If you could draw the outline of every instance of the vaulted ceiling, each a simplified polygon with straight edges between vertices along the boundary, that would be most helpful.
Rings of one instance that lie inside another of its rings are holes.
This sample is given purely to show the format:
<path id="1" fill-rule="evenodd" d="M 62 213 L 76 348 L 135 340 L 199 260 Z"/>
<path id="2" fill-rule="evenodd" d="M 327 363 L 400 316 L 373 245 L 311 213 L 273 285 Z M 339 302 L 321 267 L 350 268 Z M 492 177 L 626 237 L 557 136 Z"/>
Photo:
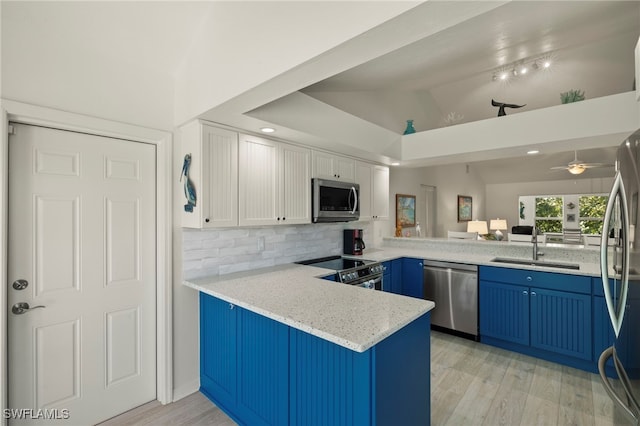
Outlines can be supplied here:
<path id="1" fill-rule="evenodd" d="M 507 109 L 507 114 L 518 114 L 561 104 L 560 94 L 573 89 L 583 92 L 587 100 L 635 90 L 633 52 L 640 33 L 640 2 L 630 1 L 514 1 L 500 6 L 360 65 L 304 88 L 299 92 L 326 105 L 397 134 L 403 134 L 407 119 L 412 119 L 417 132 L 495 117 L 499 110 L 491 105 L 491 100 L 526 106 L 518 109 Z M 574 159 L 574 151 L 554 151 L 527 158 L 522 151 L 518 156 L 477 162 L 473 165 L 487 183 L 606 177 L 613 175 L 613 167 L 589 170 L 580 176 L 573 176 L 564 171 L 552 171 L 549 167 L 564 165 Z M 293 95 L 263 106 L 249 113 L 277 124 L 291 125 L 284 117 L 291 116 L 303 122 L 302 116 L 317 114 L 317 105 Z M 614 164 L 615 146 L 582 147 L 579 140 L 572 143 L 581 161 Z M 528 73 L 514 77 L 512 73 L 516 65 L 528 65 Z M 510 77 L 503 81 L 498 77 L 505 70 Z M 550 68 L 544 68 L 542 59 L 550 61 Z M 454 122 L 447 122 L 447 118 L 455 117 Z M 535 61 L 538 70 L 531 68 Z"/>
<path id="2" fill-rule="evenodd" d="M 215 108 L 203 112 L 199 117 L 254 132 L 264 123 L 278 127 L 276 137 L 388 163 L 394 159 L 389 148 L 399 141 L 408 119 L 413 119 L 418 132 L 446 126 L 445 118 L 452 113 L 461 124 L 495 117 L 497 110 L 490 105 L 491 99 L 527 106 L 506 111 L 508 115 L 523 114 L 560 103 L 560 93 L 572 89 L 584 91 L 587 100 L 633 90 L 634 84 L 634 47 L 640 34 L 640 1 L 429 1 L 409 3 L 404 8 L 389 12 L 389 20 L 296 67 Z M 163 74 L 158 82 L 170 81 L 201 30 L 223 19 L 211 2 L 2 2 L 3 48 L 10 43 L 23 47 L 16 54 L 42 57 L 41 64 L 68 63 L 67 68 L 79 77 L 101 66 L 134 76 Z M 486 182 L 575 178 L 565 172 L 549 172 L 549 167 L 565 164 L 573 159 L 575 148 L 581 161 L 613 162 L 613 147 L 609 145 L 583 147 L 578 139 L 563 146 L 563 152 L 543 153 L 535 158 L 523 158 L 514 153 L 505 158 L 474 163 Z M 505 81 L 493 81 L 493 72 L 518 61 L 550 57 L 552 67 Z M 263 20 L 269 20 L 268 10 L 283 23 L 287 15 L 287 2 L 259 2 Z M 253 33 L 251 26 L 236 25 L 244 40 L 269 35 Z M 355 2 L 348 12 L 366 14 L 370 2 Z M 592 169 L 581 178 L 611 174 L 611 170 Z M 20 67 L 3 67 L 3 71 L 22 72 Z M 321 2 L 312 4 L 316 11 L 323 7 Z M 246 6 L 246 14 L 255 9 Z M 290 35 L 304 37 L 304 33 Z"/>

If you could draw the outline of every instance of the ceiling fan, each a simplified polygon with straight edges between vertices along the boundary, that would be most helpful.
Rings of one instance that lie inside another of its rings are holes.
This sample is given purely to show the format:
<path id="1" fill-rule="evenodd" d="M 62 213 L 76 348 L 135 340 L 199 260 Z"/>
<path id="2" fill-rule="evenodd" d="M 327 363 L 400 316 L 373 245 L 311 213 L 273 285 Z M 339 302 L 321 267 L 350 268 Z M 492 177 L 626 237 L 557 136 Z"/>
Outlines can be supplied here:
<path id="1" fill-rule="evenodd" d="M 574 160 L 570 162 L 565 166 L 552 167 L 551 170 L 562 170 L 560 169 L 568 170 L 572 174 L 577 175 L 583 173 L 586 169 L 593 168 L 609 167 L 613 167 L 613 164 L 597 163 L 586 163 L 582 161 L 577 159 L 577 151 L 574 151 Z"/>

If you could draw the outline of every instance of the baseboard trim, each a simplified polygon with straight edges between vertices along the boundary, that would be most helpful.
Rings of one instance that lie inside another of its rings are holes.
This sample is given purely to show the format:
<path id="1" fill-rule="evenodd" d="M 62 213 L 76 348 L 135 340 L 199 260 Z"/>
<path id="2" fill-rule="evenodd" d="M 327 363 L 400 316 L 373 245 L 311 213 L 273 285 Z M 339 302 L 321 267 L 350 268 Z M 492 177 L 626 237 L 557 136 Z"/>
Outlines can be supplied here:
<path id="1" fill-rule="evenodd" d="M 173 403 L 198 391 L 200 387 L 200 379 L 198 378 L 181 386 L 177 388 L 174 388 L 173 393 Z"/>

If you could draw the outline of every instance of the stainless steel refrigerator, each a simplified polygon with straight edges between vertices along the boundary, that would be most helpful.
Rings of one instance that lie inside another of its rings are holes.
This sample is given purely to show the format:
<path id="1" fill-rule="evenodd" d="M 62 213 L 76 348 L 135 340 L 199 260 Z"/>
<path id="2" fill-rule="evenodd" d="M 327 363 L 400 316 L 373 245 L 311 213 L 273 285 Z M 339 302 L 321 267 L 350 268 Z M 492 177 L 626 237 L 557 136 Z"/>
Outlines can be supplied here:
<path id="1" fill-rule="evenodd" d="M 606 312 L 603 316 L 605 324 L 595 324 L 596 329 L 608 330 L 612 345 L 603 351 L 599 359 L 598 367 L 604 387 L 616 406 L 615 418 L 624 417 L 632 424 L 640 425 L 640 230 L 638 219 L 638 210 L 640 183 L 640 132 L 639 130 L 622 143 L 617 152 L 615 180 L 611 190 L 605 215 L 601 244 L 601 261 L 602 283 L 606 305 Z"/>

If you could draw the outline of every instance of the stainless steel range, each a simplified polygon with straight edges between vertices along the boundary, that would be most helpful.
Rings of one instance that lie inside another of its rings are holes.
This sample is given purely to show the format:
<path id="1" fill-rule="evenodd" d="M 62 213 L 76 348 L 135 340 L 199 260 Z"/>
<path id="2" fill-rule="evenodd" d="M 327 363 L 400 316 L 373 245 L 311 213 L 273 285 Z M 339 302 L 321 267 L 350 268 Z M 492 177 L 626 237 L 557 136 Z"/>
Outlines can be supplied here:
<path id="1" fill-rule="evenodd" d="M 382 290 L 383 274 L 384 268 L 380 262 L 361 259 L 355 259 L 338 256 L 333 256 L 297 262 L 295 263 L 331 269 L 336 271 L 336 281 L 342 283 L 371 289 Z"/>

